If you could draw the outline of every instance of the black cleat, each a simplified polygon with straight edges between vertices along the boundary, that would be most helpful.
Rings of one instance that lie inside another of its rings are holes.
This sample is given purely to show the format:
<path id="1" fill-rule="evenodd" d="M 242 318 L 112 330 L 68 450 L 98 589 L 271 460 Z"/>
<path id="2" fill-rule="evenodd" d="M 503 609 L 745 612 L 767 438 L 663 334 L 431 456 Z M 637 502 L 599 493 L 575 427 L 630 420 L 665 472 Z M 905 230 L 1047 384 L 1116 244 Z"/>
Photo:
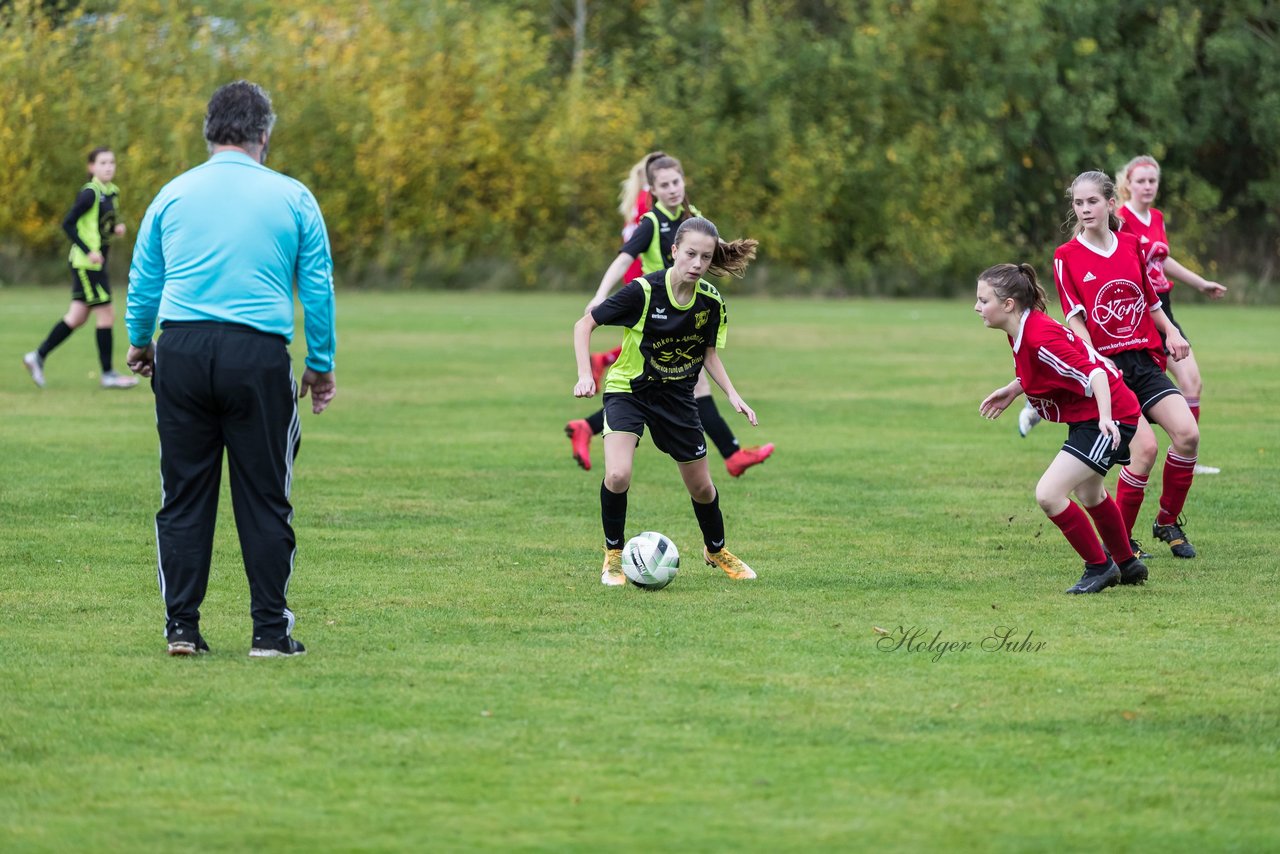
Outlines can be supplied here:
<path id="1" fill-rule="evenodd" d="M 254 637 L 249 657 L 285 657 L 305 655 L 306 651 L 305 646 L 291 637 L 287 636 L 280 638 L 269 638 Z"/>
<path id="2" fill-rule="evenodd" d="M 168 647 L 167 651 L 169 656 L 189 656 L 209 653 L 210 649 L 198 631 L 178 625 L 167 634 Z"/>
<path id="3" fill-rule="evenodd" d="M 1140 542 L 1130 536 L 1130 546 L 1133 553 L 1137 558 L 1144 561 L 1153 557 L 1153 555 L 1144 551 Z"/>
<path id="4" fill-rule="evenodd" d="M 1124 585 L 1143 584 L 1148 578 L 1148 570 L 1144 563 L 1136 556 L 1129 560 L 1119 564 L 1120 578 L 1120 584 Z"/>
<path id="5" fill-rule="evenodd" d="M 1073 594 L 1097 593 L 1120 582 L 1120 570 L 1113 560 L 1109 560 L 1104 564 L 1085 564 L 1085 572 L 1079 581 L 1065 592 Z"/>
<path id="6" fill-rule="evenodd" d="M 1169 545 L 1174 556 L 1180 558 L 1193 558 L 1197 555 L 1195 548 L 1187 539 L 1180 526 L 1184 522 L 1180 519 L 1175 524 L 1163 525 L 1153 523 L 1152 531 L 1153 536 Z"/>

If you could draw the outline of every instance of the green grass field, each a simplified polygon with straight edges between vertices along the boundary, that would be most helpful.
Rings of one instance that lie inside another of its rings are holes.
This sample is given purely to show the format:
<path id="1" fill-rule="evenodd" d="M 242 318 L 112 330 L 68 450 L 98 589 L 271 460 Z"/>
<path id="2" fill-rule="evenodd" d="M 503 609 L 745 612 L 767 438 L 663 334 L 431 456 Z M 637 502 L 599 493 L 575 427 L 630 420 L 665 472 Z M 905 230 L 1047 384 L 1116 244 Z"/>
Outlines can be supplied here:
<path id="1" fill-rule="evenodd" d="M 1055 424 L 1018 439 L 1011 414 L 992 424 L 977 416 L 978 401 L 1012 374 L 1008 344 L 973 314 L 971 297 L 944 303 L 732 299 L 727 367 L 761 424 L 732 421 L 744 443 L 777 442 L 775 458 L 735 480 L 713 459 L 731 548 L 760 571 L 759 582 L 733 584 L 700 564 L 698 530 L 674 465 L 645 442 L 638 456 L 627 531 L 663 530 L 687 555 L 678 580 L 658 594 L 599 585 L 599 472 L 574 467 L 561 425 L 594 405 L 574 399 L 570 328 L 586 296 L 341 293 L 338 399 L 320 418 L 307 413 L 293 490 L 300 547 L 290 597 L 309 656 L 291 661 L 249 660 L 248 598 L 225 485 L 212 581 L 201 627 L 215 654 L 186 661 L 165 656 L 151 522 L 160 497 L 151 393 L 98 389 L 92 335 L 82 330 L 48 360 L 49 388 L 37 391 L 19 363 L 66 307 L 63 288 L 0 290 L 0 851 L 548 850 L 1127 851 L 1280 850 L 1280 614 L 1275 533 L 1280 510 L 1278 310 L 1189 305 L 1178 309 L 1206 376 L 1201 460 L 1224 471 L 1196 481 L 1185 515 L 1200 558 L 1179 562 L 1157 547 L 1147 586 L 1069 598 L 1080 562 L 1033 502 L 1034 485 L 1064 434 Z M 876 629 L 961 645 L 942 654 L 893 648 Z M 983 650 L 984 639 L 1005 634 L 1023 649 Z M 1154 516 L 1159 467 L 1139 527 Z M 597 331 L 600 350 L 618 335 Z"/>

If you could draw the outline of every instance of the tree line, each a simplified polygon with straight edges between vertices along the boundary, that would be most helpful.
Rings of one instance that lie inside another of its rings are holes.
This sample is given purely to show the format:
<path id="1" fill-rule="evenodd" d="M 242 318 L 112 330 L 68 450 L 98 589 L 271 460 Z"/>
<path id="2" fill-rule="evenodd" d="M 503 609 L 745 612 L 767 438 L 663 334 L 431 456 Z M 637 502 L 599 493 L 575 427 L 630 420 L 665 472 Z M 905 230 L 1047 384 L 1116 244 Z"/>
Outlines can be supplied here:
<path id="1" fill-rule="evenodd" d="M 1152 153 L 1164 167 L 1161 195 L 1175 255 L 1218 278 L 1236 272 L 1267 293 L 1280 249 L 1280 6 L 1267 0 L 1141 2 L 1016 0 L 545 0 L 330 2 L 228 0 L 205 7 L 149 0 L 64 4 L 9 0 L 0 5 L 0 157 L 9 197 L 0 208 L 0 243 L 6 258 L 56 256 L 66 242 L 57 225 L 78 188 L 89 148 L 108 144 L 117 152 L 125 213 L 135 226 L 147 202 L 168 179 L 206 158 L 200 127 L 207 98 L 219 84 L 243 77 L 265 85 L 279 112 L 269 164 L 309 184 L 324 209 L 344 285 L 589 289 L 619 243 L 618 186 L 632 162 L 659 147 L 684 161 L 691 198 L 727 235 L 759 238 L 762 260 L 751 286 L 779 293 L 945 294 L 969 290 L 975 272 L 996 261 L 1029 260 L 1045 271 L 1067 214 L 1066 185 L 1081 170 L 1113 171 L 1135 153 Z"/>

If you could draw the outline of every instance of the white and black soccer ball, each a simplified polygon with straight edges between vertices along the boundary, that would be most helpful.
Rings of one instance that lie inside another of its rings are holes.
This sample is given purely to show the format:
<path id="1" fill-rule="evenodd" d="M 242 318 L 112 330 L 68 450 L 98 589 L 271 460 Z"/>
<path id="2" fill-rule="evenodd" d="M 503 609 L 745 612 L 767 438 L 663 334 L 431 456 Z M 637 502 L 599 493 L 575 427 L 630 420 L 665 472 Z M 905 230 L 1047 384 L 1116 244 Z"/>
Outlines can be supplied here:
<path id="1" fill-rule="evenodd" d="M 674 542 L 664 535 L 656 532 L 644 532 L 630 539 L 623 548 L 621 563 L 624 574 L 635 585 L 647 590 L 658 590 L 668 585 L 674 579 L 679 567 L 679 554 Z"/>

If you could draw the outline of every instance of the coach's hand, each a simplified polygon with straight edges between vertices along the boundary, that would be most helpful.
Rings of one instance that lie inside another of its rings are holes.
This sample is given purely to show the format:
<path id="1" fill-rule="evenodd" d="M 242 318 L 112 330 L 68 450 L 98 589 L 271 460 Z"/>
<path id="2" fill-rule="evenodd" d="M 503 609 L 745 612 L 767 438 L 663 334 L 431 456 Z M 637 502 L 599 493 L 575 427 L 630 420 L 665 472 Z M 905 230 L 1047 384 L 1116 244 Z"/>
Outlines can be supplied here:
<path id="1" fill-rule="evenodd" d="M 336 395 L 336 382 L 334 372 L 318 372 L 310 368 L 306 368 L 301 379 L 298 395 L 300 399 L 306 397 L 310 390 L 312 401 L 312 410 L 315 415 L 323 412 Z"/>
<path id="2" fill-rule="evenodd" d="M 153 377 L 154 367 L 154 343 L 150 343 L 145 347 L 138 347 L 131 345 L 127 351 L 126 360 L 126 365 L 132 372 L 148 378 Z"/>

